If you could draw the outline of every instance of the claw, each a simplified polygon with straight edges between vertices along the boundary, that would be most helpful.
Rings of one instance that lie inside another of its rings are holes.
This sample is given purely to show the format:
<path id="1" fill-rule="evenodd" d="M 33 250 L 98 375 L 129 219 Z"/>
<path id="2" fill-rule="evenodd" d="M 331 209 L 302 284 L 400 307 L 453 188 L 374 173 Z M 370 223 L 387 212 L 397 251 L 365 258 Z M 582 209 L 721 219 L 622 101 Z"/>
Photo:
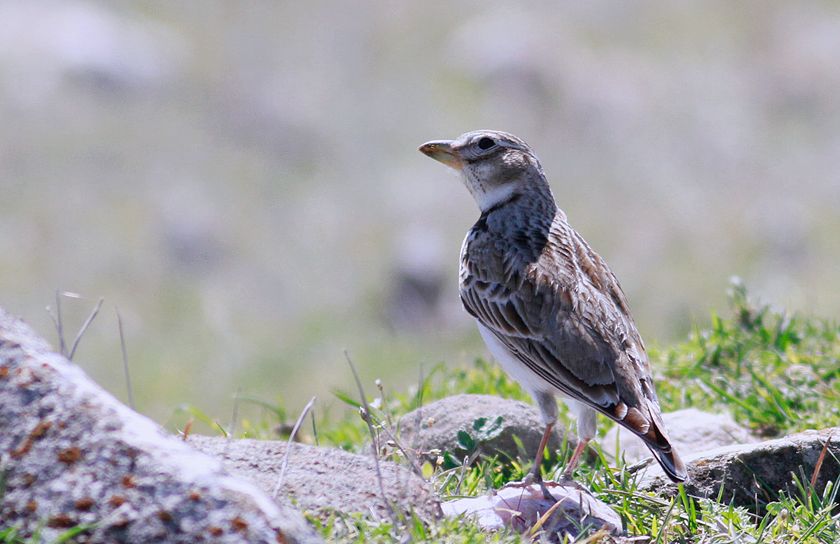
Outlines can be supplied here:
<path id="1" fill-rule="evenodd" d="M 556 503 L 557 499 L 551 494 L 544 482 L 540 478 L 539 485 L 545 499 L 551 503 L 552 505 Z"/>

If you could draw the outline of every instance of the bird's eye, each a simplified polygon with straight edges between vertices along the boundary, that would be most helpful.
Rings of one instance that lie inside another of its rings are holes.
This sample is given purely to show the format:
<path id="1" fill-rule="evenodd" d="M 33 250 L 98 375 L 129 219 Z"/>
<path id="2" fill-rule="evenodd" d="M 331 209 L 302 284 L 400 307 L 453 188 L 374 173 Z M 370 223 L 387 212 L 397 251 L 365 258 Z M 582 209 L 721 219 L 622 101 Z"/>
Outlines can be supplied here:
<path id="1" fill-rule="evenodd" d="M 486 137 L 482 137 L 478 142 L 478 147 L 483 150 L 488 150 L 496 145 L 493 139 Z"/>

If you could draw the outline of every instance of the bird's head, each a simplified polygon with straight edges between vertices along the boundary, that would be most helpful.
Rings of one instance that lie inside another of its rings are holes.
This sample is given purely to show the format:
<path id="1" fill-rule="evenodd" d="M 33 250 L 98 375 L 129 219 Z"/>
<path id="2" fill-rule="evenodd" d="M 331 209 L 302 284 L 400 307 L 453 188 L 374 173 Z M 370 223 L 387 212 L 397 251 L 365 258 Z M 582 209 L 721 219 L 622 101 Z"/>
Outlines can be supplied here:
<path id="1" fill-rule="evenodd" d="M 509 133 L 489 130 L 478 130 L 463 134 L 454 140 L 438 140 L 425 143 L 418 149 L 424 154 L 460 172 L 466 185 L 481 210 L 485 211 L 507 200 L 530 187 L 549 191 L 540 163 L 530 148 L 523 140 Z"/>

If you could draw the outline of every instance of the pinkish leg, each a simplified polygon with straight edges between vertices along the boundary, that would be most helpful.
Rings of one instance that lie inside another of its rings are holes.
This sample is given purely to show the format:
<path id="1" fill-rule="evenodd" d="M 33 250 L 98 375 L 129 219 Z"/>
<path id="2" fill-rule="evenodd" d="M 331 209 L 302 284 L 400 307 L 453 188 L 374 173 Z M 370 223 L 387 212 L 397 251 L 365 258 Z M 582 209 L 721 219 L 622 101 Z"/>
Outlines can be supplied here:
<path id="1" fill-rule="evenodd" d="M 545 499 L 552 502 L 557 502 L 548 490 L 543 481 L 540 470 L 544 454 L 545 449 L 550 438 L 552 430 L 554 426 L 554 421 L 547 424 L 539 445 L 532 469 L 525 479 L 525 484 L 538 483 Z"/>
<path id="2" fill-rule="evenodd" d="M 531 476 L 534 482 L 541 482 L 542 480 L 540 471 L 545 449 L 550 438 L 554 424 L 553 422 L 546 425 L 544 432 L 539 445 L 531 472 Z"/>
<path id="3" fill-rule="evenodd" d="M 563 477 L 565 478 L 572 479 L 572 474 L 579 461 L 581 456 L 587 445 L 590 439 L 579 439 L 579 441 L 565 470 L 564 469 Z"/>

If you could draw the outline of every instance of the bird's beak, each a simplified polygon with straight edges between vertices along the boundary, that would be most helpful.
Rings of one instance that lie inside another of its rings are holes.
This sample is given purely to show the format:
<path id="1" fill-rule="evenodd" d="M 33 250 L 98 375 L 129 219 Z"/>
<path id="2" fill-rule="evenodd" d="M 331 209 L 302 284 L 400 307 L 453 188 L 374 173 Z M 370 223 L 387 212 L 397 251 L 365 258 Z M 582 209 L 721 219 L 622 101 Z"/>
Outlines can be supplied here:
<path id="1" fill-rule="evenodd" d="M 457 151 L 453 149 L 451 140 L 439 140 L 427 142 L 419 147 L 419 151 L 432 158 L 456 170 L 461 170 L 464 164 Z"/>

